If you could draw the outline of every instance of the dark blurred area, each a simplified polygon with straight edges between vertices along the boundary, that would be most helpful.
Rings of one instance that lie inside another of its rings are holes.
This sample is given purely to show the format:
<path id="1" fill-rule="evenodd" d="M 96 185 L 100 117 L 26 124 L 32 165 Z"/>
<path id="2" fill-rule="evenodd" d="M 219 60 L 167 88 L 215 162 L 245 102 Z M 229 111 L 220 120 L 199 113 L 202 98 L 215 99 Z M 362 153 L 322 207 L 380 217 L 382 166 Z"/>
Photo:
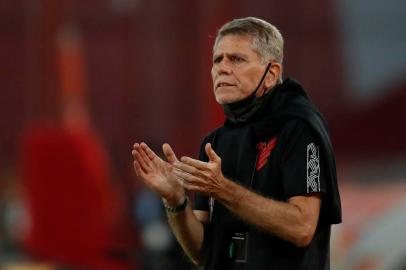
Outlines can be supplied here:
<path id="1" fill-rule="evenodd" d="M 406 2 L 399 0 L 382 1 L 372 0 L 265 1 L 215 0 L 202 1 L 126 0 L 59 0 L 2 0 L 0 4 L 0 91 L 0 269 L 195 269 L 182 253 L 171 235 L 160 200 L 144 188 L 133 172 L 131 150 L 134 142 L 147 141 L 158 153 L 163 142 L 169 142 L 178 154 L 196 157 L 201 139 L 212 129 L 221 124 L 224 119 L 221 109 L 214 100 L 210 76 L 212 47 L 216 31 L 223 23 L 238 17 L 255 16 L 271 22 L 281 30 L 285 40 L 284 77 L 291 77 L 301 82 L 329 122 L 337 159 L 345 223 L 336 227 L 332 236 L 332 264 L 334 269 L 406 269 L 404 236 L 406 228 L 406 107 Z"/>

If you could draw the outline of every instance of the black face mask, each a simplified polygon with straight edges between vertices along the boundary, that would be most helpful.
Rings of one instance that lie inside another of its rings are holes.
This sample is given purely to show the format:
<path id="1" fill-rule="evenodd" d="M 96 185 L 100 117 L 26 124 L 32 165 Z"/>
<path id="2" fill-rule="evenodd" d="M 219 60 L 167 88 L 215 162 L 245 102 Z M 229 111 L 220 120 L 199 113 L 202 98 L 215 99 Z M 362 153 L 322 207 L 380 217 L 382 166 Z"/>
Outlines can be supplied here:
<path id="1" fill-rule="evenodd" d="M 222 105 L 223 109 L 227 117 L 231 122 L 236 123 L 240 123 L 245 122 L 255 115 L 263 106 L 265 98 L 270 91 L 265 91 L 264 94 L 259 97 L 256 97 L 256 93 L 261 86 L 265 78 L 271 64 L 270 62 L 266 68 L 264 73 L 258 85 L 251 95 L 239 101 Z"/>

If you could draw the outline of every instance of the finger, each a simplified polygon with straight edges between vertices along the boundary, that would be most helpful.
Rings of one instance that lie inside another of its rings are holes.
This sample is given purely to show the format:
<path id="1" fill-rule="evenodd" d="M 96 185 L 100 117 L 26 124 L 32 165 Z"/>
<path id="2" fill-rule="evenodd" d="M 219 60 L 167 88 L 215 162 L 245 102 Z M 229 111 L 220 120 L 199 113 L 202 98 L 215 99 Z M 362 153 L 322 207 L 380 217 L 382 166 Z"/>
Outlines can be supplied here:
<path id="1" fill-rule="evenodd" d="M 188 157 L 183 157 L 182 156 L 181 161 L 186 164 L 194 167 L 200 170 L 207 170 L 208 168 L 208 164 L 205 162 Z"/>
<path id="2" fill-rule="evenodd" d="M 172 171 L 174 172 L 172 172 L 175 177 L 183 182 L 185 181 L 185 177 L 186 177 L 191 174 L 188 174 L 183 171 L 176 169 L 174 170 Z"/>
<path id="3" fill-rule="evenodd" d="M 134 159 L 136 158 L 135 152 L 137 151 L 134 149 L 131 151 L 131 153 Z"/>
<path id="4" fill-rule="evenodd" d="M 185 189 L 189 191 L 196 192 L 204 193 L 204 189 L 199 186 L 198 186 L 184 182 L 182 185 Z"/>
<path id="5" fill-rule="evenodd" d="M 141 156 L 145 162 L 148 167 L 148 168 L 152 169 L 152 161 L 148 156 L 145 150 L 141 147 L 140 146 L 140 150 L 139 152 Z"/>
<path id="6" fill-rule="evenodd" d="M 174 172 L 178 170 L 174 169 L 172 172 L 172 173 L 175 177 L 175 178 L 179 183 L 182 187 L 184 185 L 182 184 L 186 181 L 180 176 L 182 175 L 176 172 Z"/>
<path id="7" fill-rule="evenodd" d="M 202 178 L 188 173 L 181 170 L 174 170 L 173 173 L 176 177 L 183 180 L 183 183 L 187 183 L 192 184 L 192 183 L 196 185 L 205 185 L 206 183 Z"/>
<path id="8" fill-rule="evenodd" d="M 207 155 L 208 156 L 210 161 L 212 161 L 216 162 L 220 161 L 220 158 L 215 152 L 212 148 L 210 143 L 207 143 L 205 146 L 205 151 Z"/>
<path id="9" fill-rule="evenodd" d="M 182 171 L 186 172 L 193 175 L 198 175 L 202 176 L 203 174 L 204 173 L 200 170 L 190 165 L 186 164 L 182 162 L 176 161 L 177 162 L 173 163 L 174 168 L 175 168 Z"/>
<path id="10" fill-rule="evenodd" d="M 149 159 L 152 160 L 157 157 L 156 153 L 152 151 L 148 145 L 146 143 L 142 142 L 140 145 L 140 146 L 145 152 Z"/>
<path id="11" fill-rule="evenodd" d="M 133 164 L 134 168 L 134 170 L 137 176 L 139 176 L 140 175 L 139 170 L 140 172 L 140 167 L 138 163 L 136 163 L 138 162 L 134 160 Z"/>
<path id="12" fill-rule="evenodd" d="M 134 159 L 136 158 L 136 152 L 140 152 L 141 148 L 139 146 L 138 144 L 138 146 L 134 146 L 134 148 L 131 152 Z"/>
<path id="13" fill-rule="evenodd" d="M 163 144 L 162 148 L 165 155 L 169 163 L 173 163 L 178 160 L 174 152 L 171 147 L 168 143 L 164 143 L 166 144 Z"/>
<path id="14" fill-rule="evenodd" d="M 133 165 L 134 163 L 134 168 L 137 176 L 140 176 L 142 179 L 145 175 L 145 173 L 141 167 L 138 161 L 134 160 Z"/>
<path id="15" fill-rule="evenodd" d="M 147 162 L 147 157 L 144 158 L 142 154 L 143 153 L 142 149 L 138 148 L 140 149 L 133 151 L 135 152 L 135 156 L 136 160 L 140 166 L 145 172 L 149 172 L 151 169 L 151 168 Z"/>
<path id="16" fill-rule="evenodd" d="M 140 144 L 136 143 L 133 145 L 133 151 L 137 151 L 140 152 L 141 150 Z"/>

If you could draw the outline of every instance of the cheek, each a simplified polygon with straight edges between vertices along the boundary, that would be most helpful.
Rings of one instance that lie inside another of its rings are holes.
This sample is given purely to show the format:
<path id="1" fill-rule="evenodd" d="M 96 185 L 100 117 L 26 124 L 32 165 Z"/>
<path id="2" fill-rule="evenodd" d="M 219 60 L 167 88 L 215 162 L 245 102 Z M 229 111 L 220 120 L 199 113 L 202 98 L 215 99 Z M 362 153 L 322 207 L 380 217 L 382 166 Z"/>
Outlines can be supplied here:
<path id="1" fill-rule="evenodd" d="M 211 71 L 211 75 L 213 86 L 215 81 L 216 76 L 216 72 L 215 67 L 212 67 Z"/>
<path id="2" fill-rule="evenodd" d="M 245 93 L 251 93 L 257 86 L 259 82 L 260 78 L 257 80 L 255 76 L 246 76 L 246 79 L 242 81 L 242 83 L 241 87 Z"/>
<path id="3" fill-rule="evenodd" d="M 239 80 L 238 86 L 238 90 L 241 95 L 245 95 L 246 94 L 252 90 L 251 87 L 251 85 L 249 81 L 242 79 L 244 80 Z"/>

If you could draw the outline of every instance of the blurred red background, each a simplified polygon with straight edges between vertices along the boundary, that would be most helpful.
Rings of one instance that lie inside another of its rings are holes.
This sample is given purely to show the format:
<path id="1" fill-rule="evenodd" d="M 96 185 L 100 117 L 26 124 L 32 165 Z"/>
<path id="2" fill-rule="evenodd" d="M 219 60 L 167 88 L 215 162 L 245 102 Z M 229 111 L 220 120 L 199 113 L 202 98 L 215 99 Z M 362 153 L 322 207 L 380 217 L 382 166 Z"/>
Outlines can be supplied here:
<path id="1" fill-rule="evenodd" d="M 398 2 L 380 4 L 375 1 L 284 1 L 241 1 L 223 0 L 211 1 L 79 0 L 31 0 L 13 0 L 0 2 L 0 79 L 1 95 L 0 118 L 0 173 L 3 198 L 7 198 L 6 190 L 15 183 L 21 183 L 24 151 L 23 142 L 28 131 L 34 126 L 46 124 L 51 126 L 70 125 L 66 121 L 66 113 L 88 128 L 100 141 L 110 171 L 104 176 L 114 183 L 114 196 L 124 197 L 115 207 L 124 208 L 122 215 L 130 215 L 132 198 L 140 186 L 133 176 L 131 152 L 133 142 L 145 141 L 156 146 L 168 141 L 180 155 L 196 156 L 201 139 L 213 128 L 222 123 L 224 114 L 213 98 L 210 75 L 212 46 L 217 29 L 228 20 L 239 17 L 256 16 L 275 24 L 285 37 L 284 77 L 293 77 L 302 83 L 329 122 L 337 159 L 341 183 L 360 182 L 367 187 L 371 182 L 404 182 L 406 173 L 405 164 L 406 111 L 404 105 L 406 98 L 406 34 L 404 29 L 406 4 Z M 73 105 L 71 111 L 66 112 L 67 103 Z M 134 245 L 139 241 L 132 235 Z M 343 190 L 343 200 L 347 193 Z"/>

